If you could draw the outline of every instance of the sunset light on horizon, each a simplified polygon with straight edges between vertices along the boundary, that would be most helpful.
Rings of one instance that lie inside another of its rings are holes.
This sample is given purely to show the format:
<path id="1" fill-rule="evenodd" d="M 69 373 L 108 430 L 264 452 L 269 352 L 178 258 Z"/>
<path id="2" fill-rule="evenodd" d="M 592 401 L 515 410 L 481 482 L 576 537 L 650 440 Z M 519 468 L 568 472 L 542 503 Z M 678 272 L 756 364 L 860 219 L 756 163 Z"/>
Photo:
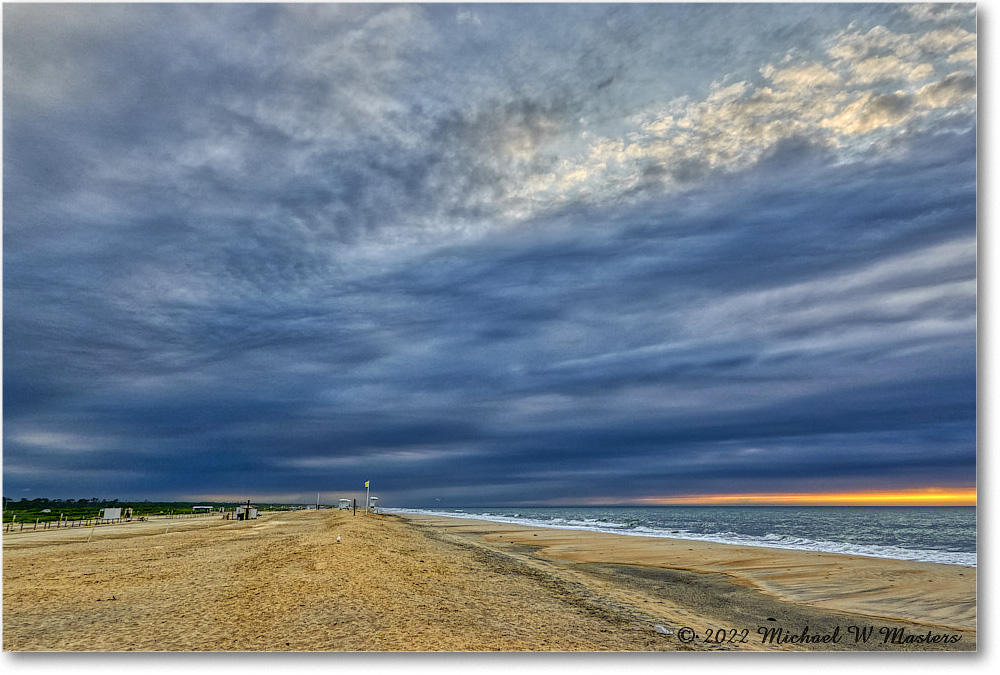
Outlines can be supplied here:
<path id="1" fill-rule="evenodd" d="M 635 500 L 642 505 L 778 505 L 817 506 L 849 505 L 860 506 L 975 506 L 977 502 L 977 488 L 948 488 L 929 487 L 921 489 L 827 493 L 747 493 L 646 497 Z"/>

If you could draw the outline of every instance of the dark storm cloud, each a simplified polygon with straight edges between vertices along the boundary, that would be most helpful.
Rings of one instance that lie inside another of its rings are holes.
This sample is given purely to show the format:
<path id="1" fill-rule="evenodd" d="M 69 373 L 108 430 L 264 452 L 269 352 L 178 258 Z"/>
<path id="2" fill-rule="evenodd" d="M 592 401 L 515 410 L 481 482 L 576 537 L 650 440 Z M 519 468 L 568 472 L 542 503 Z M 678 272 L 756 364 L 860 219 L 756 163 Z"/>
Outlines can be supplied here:
<path id="1" fill-rule="evenodd" d="M 4 9 L 4 474 L 8 494 L 119 495 L 299 494 L 356 488 L 370 478 L 398 505 L 441 497 L 461 504 L 616 496 L 969 484 L 975 475 L 975 177 L 974 73 L 947 70 L 966 41 L 967 14 L 924 15 L 887 7 L 792 7 L 780 17 L 748 7 L 524 6 L 11 6 Z M 786 133 L 776 126 L 790 110 L 810 112 L 817 69 L 767 71 L 788 109 L 740 97 L 784 54 L 810 54 L 846 77 L 864 62 L 823 55 L 843 43 L 861 54 L 877 39 L 905 58 L 935 58 L 906 92 L 858 82 L 823 95 L 840 106 Z M 872 27 L 884 20 L 902 35 L 927 23 L 944 27 L 914 55 Z M 701 145 L 685 135 L 711 123 L 732 130 Z M 756 128 L 744 148 L 733 139 Z"/>

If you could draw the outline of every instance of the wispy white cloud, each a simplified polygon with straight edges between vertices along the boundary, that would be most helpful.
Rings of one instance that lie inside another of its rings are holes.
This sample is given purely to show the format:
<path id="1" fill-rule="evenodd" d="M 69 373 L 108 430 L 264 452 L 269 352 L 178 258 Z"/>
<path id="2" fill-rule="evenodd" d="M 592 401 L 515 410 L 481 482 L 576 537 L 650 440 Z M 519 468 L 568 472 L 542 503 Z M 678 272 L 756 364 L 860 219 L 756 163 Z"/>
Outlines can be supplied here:
<path id="1" fill-rule="evenodd" d="M 761 66 L 762 84 L 718 79 L 700 101 L 686 97 L 672 100 L 660 109 L 633 114 L 634 126 L 618 139 L 585 131 L 586 150 L 579 155 L 559 157 L 556 170 L 525 183 L 538 205 L 579 199 L 593 201 L 616 198 L 642 186 L 654 166 L 668 185 L 698 172 L 740 170 L 752 165 L 785 139 L 801 138 L 817 145 L 854 154 L 893 137 L 912 133 L 915 124 L 931 123 L 940 109 L 948 107 L 948 114 L 972 114 L 975 109 L 975 70 L 956 66 L 975 59 L 975 35 L 957 26 L 923 33 L 895 32 L 879 25 L 867 31 L 847 30 L 831 36 L 823 60 L 802 59 L 790 53 L 780 62 Z"/>
<path id="2" fill-rule="evenodd" d="M 921 20 L 940 22 L 947 22 L 975 17 L 976 7 L 975 3 L 919 3 L 902 5 L 905 10 L 913 16 Z"/>
<path id="3" fill-rule="evenodd" d="M 60 453 L 70 453 L 92 451 L 98 451 L 109 447 L 110 438 L 94 437 L 72 432 L 62 431 L 23 430 L 11 433 L 9 439 L 16 443 L 31 447 L 37 450 Z"/>
<path id="4" fill-rule="evenodd" d="M 456 11 L 455 20 L 460 24 L 465 24 L 482 25 L 482 19 L 475 13 L 466 9 Z"/>
<path id="5" fill-rule="evenodd" d="M 897 342 L 901 332 L 912 331 L 914 338 L 926 329 L 936 336 L 946 335 L 959 336 L 967 334 L 975 325 L 976 282 L 974 278 L 953 279 L 953 270 L 972 270 L 976 255 L 975 240 L 970 238 L 952 241 L 879 261 L 864 268 L 820 279 L 746 293 L 735 294 L 702 310 L 692 312 L 677 323 L 698 334 L 733 335 L 733 330 L 746 337 L 753 335 L 804 334 L 813 329 L 829 338 L 831 326 L 839 326 L 837 341 L 873 345 L 878 341 Z M 954 308 L 932 321 L 926 321 L 929 305 L 937 311 L 947 307 Z M 897 327 L 891 332 L 873 331 L 870 325 L 892 323 Z M 864 334 L 850 338 L 855 330 Z M 916 286 L 917 279 L 927 280 Z"/>

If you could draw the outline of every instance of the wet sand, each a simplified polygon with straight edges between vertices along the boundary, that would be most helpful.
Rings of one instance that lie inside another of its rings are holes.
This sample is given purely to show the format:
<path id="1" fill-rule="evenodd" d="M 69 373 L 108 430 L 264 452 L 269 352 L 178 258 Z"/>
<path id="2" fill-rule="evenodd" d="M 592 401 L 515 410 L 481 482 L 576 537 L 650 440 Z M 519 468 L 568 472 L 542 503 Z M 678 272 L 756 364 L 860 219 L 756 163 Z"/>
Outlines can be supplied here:
<path id="1" fill-rule="evenodd" d="M 513 526 L 456 519 L 362 515 L 326 510 L 267 514 L 257 521 L 239 522 L 201 518 L 165 523 L 137 523 L 94 530 L 63 530 L 4 534 L 3 649 L 12 651 L 598 651 L 975 649 L 975 569 L 883 560 Z M 759 628 L 781 628 L 784 636 L 803 633 L 808 636 L 828 634 L 841 640 L 817 644 L 765 643 Z M 883 643 L 882 629 L 904 635 L 949 635 L 956 643 Z M 854 645 L 851 626 L 873 630 L 868 642 Z"/>

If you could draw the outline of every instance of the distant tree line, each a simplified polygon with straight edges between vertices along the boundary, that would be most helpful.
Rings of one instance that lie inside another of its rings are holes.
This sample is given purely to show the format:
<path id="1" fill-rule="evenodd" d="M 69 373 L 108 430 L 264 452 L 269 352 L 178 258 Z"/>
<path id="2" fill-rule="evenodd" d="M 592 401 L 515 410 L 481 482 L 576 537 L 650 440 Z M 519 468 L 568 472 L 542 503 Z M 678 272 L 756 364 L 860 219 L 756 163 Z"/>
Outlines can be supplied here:
<path id="1" fill-rule="evenodd" d="M 95 497 L 88 499 L 73 499 L 23 498 L 16 500 L 4 497 L 2 522 L 6 523 L 16 518 L 16 522 L 44 522 L 62 520 L 79 520 L 100 517 L 105 507 L 132 507 L 134 517 L 167 514 L 191 513 L 194 505 L 234 508 L 237 503 L 203 501 L 197 502 L 137 501 L 121 501 L 117 499 L 103 500 Z M 291 507 L 291 505 L 254 503 L 259 510 L 283 510 Z"/>

